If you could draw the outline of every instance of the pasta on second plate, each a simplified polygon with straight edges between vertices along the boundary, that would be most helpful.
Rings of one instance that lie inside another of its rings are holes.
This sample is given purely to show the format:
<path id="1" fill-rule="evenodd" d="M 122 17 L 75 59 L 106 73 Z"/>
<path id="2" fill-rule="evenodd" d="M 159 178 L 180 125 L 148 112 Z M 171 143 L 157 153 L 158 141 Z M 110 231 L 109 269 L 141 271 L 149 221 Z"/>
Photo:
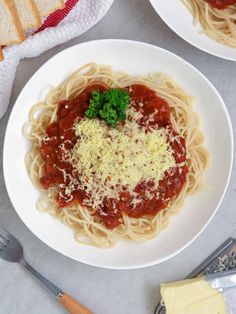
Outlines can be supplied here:
<path id="1" fill-rule="evenodd" d="M 236 0 L 199 0 L 182 0 L 187 7 L 190 11 L 194 19 L 194 23 L 200 22 L 203 28 L 203 32 L 210 37 L 220 43 L 236 48 Z"/>

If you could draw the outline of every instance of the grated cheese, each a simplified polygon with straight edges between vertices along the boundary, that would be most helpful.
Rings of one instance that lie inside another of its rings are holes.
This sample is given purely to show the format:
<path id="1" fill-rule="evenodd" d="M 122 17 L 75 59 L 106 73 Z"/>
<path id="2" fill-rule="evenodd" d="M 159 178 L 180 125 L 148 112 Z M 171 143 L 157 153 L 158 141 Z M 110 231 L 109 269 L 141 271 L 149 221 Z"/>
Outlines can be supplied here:
<path id="1" fill-rule="evenodd" d="M 130 192 L 132 196 L 134 188 L 142 181 L 146 181 L 153 180 L 156 187 L 166 172 L 176 165 L 171 146 L 167 141 L 167 129 L 153 129 L 148 132 L 145 128 L 138 125 L 136 121 L 140 118 L 138 113 L 133 109 L 129 109 L 127 118 L 123 125 L 121 124 L 115 129 L 108 127 L 103 121 L 96 119 L 89 119 L 85 118 L 74 125 L 76 134 L 78 140 L 70 154 L 70 161 L 77 170 L 80 177 L 78 184 L 79 188 L 86 190 L 92 197 L 85 200 L 84 204 L 98 208 L 103 203 L 104 199 L 112 198 L 118 199 L 121 192 L 125 190 Z"/>

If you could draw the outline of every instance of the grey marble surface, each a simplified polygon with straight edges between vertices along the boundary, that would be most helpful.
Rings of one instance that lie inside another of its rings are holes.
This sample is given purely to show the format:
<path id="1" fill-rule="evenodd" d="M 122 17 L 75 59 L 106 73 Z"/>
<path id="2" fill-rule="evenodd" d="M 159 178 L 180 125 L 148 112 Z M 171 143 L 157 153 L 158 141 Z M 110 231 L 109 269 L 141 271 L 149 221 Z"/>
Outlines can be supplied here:
<path id="1" fill-rule="evenodd" d="M 236 237 L 236 172 L 234 167 L 229 187 L 223 202 L 216 216 L 207 228 L 193 244 L 176 257 L 162 264 L 144 269 L 125 271 L 117 271 L 101 269 L 87 266 L 69 259 L 52 250 L 36 238 L 19 219 L 10 202 L 5 188 L 1 164 L 0 177 L 0 225 L 13 232 L 24 244 L 26 256 L 33 265 L 56 284 L 88 306 L 97 314 L 151 314 L 159 299 L 159 282 L 183 278 L 203 260 L 219 245 L 230 236 Z M 56 53 L 69 46 L 89 40 L 107 38 L 119 38 L 132 39 L 147 42 L 167 49 L 179 55 L 191 63 L 206 75 L 216 87 L 225 100 L 228 109 L 234 126 L 236 122 L 236 63 L 217 58 L 200 51 L 186 43 L 171 31 L 156 14 L 147 0 L 116 0 L 112 8 L 102 21 L 85 34 L 65 44 L 56 47 L 36 58 L 22 61 L 17 72 L 11 100 L 11 104 L 7 113 L 0 121 L 0 153 L 2 157 L 3 142 L 6 125 L 13 104 L 20 91 L 31 76 L 43 63 Z M 65 313 L 52 296 L 19 266 L 0 261 L 0 314 L 48 314 Z"/>

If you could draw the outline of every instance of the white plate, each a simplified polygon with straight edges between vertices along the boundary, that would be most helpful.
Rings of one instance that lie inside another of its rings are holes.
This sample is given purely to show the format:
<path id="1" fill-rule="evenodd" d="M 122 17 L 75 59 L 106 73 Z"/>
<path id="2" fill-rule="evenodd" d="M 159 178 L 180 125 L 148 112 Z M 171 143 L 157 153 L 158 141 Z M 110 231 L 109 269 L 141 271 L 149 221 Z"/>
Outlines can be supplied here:
<path id="1" fill-rule="evenodd" d="M 193 25 L 193 18 L 191 14 L 180 0 L 150 0 L 152 5 L 155 10 L 166 24 L 177 34 L 185 40 L 194 46 L 204 51 L 216 56 L 234 61 L 236 61 L 236 48 L 232 48 L 222 44 L 218 43 L 204 34 L 199 34 L 202 29 L 200 23 Z"/>
<path id="2" fill-rule="evenodd" d="M 224 103 L 217 91 L 205 77 L 196 69 L 179 57 L 169 52 L 157 47 L 143 43 L 123 40 L 101 40 L 84 43 L 74 46 L 59 53 L 43 65 L 32 77 L 26 85 L 19 96 L 12 111 L 8 124 L 5 138 L 3 162 L 5 180 L 10 199 L 17 212 L 23 221 L 36 236 L 48 245 L 59 252 L 81 262 L 107 268 L 123 269 L 144 267 L 165 261 L 178 253 L 191 243 L 202 231 L 212 218 L 223 198 L 228 182 L 232 166 L 233 144 L 231 123 Z M 22 127 L 27 119 L 28 113 L 32 105 L 43 98 L 50 86 L 58 84 L 77 68 L 86 63 L 91 61 L 112 66 L 116 70 L 122 70 L 134 75 L 151 73 L 155 71 L 162 71 L 168 74 L 182 86 L 188 93 L 197 97 L 196 108 L 202 118 L 202 128 L 206 136 L 206 145 L 211 155 L 211 165 L 206 174 L 206 184 L 210 187 L 189 198 L 181 212 L 171 219 L 169 226 L 156 239 L 143 243 L 121 242 L 112 249 L 101 249 L 80 245 L 74 240 L 73 231 L 58 221 L 46 214 L 39 213 L 35 206 L 39 193 L 32 184 L 25 167 L 24 160 L 25 155 L 30 146 L 29 142 L 22 136 Z"/>

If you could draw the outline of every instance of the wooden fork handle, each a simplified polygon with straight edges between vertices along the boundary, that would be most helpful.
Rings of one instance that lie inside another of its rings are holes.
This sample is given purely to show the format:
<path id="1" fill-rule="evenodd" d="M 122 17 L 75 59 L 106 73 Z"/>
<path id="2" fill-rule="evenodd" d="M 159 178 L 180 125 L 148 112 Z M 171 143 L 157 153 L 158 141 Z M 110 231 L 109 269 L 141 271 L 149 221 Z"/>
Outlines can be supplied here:
<path id="1" fill-rule="evenodd" d="M 76 300 L 69 296 L 69 295 L 65 293 L 64 292 L 60 298 L 59 297 L 59 302 L 64 306 L 69 313 L 74 314 L 93 314 L 92 312 Z"/>

